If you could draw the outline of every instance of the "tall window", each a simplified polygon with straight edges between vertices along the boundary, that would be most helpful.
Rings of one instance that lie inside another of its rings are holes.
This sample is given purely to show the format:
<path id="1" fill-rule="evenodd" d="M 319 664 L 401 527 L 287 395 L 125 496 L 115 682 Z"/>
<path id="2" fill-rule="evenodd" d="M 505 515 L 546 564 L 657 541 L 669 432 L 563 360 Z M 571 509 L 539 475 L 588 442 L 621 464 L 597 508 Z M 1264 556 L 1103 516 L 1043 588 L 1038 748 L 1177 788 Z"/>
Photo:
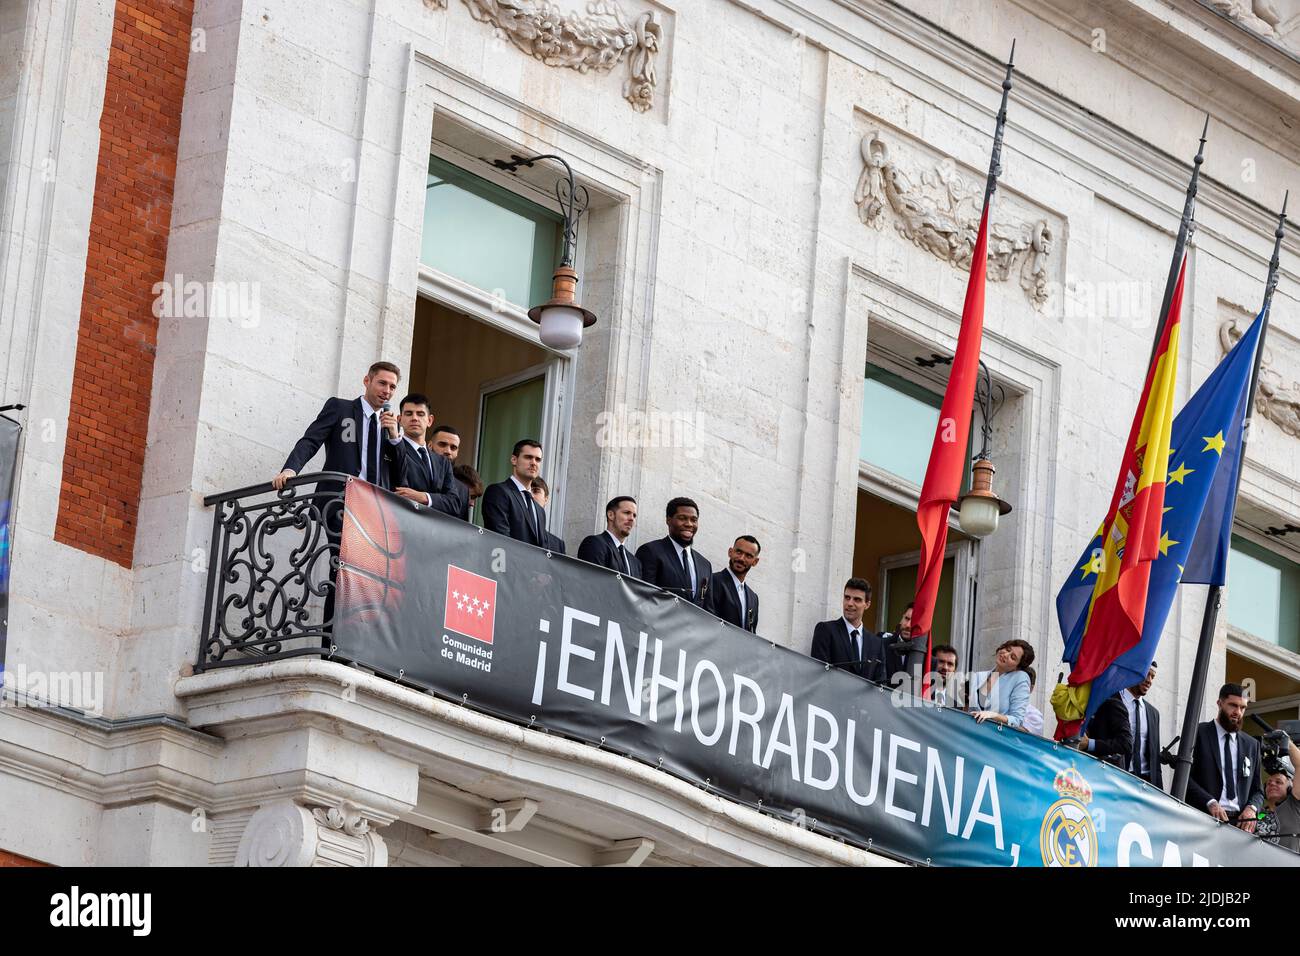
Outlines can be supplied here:
<path id="1" fill-rule="evenodd" d="M 431 155 L 427 181 L 421 262 L 488 292 L 499 290 L 504 300 L 525 309 L 549 299 L 552 274 L 558 262 L 561 217 L 557 213 L 522 198 L 479 177 Z"/>
<path id="2" fill-rule="evenodd" d="M 1228 620 L 1231 625 L 1255 637 L 1300 654 L 1300 565 L 1239 536 L 1233 536 L 1228 572 Z"/>

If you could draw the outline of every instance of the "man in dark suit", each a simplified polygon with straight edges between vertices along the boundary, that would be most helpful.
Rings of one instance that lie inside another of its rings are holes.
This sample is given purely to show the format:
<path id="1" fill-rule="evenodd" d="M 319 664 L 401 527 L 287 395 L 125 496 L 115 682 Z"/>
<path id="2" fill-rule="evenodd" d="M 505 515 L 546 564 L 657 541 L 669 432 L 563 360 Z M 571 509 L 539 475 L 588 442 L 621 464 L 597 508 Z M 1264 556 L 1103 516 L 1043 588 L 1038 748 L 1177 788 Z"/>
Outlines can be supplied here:
<path id="1" fill-rule="evenodd" d="M 457 480 L 453 484 L 451 493 L 457 498 L 457 509 L 454 513 L 463 520 L 470 521 L 470 505 L 482 494 L 482 486 L 475 471 L 475 482 L 466 482 L 457 475 L 457 469 L 474 470 L 467 465 L 456 465 L 460 443 L 460 434 L 455 427 L 445 424 L 439 424 L 429 433 L 428 444 L 431 451 L 448 462 Z M 471 491 L 477 485 L 478 492 Z"/>
<path id="2" fill-rule="evenodd" d="M 1133 740 L 1128 716 L 1119 693 L 1115 693 L 1102 702 L 1087 723 L 1084 733 L 1077 744 L 1077 749 L 1091 753 L 1114 766 L 1125 768 L 1129 765 L 1133 746 Z"/>
<path id="3" fill-rule="evenodd" d="M 626 542 L 635 526 L 637 515 L 637 504 L 634 497 L 623 495 L 611 499 L 605 507 L 606 530 L 600 534 L 587 536 L 580 544 L 577 555 L 580 559 L 609 568 L 625 575 L 640 578 L 643 574 L 638 558 L 627 549 Z"/>
<path id="4" fill-rule="evenodd" d="M 550 495 L 550 490 L 545 480 L 539 476 L 532 479 L 530 489 L 535 501 L 543 510 L 549 507 Z M 548 530 L 545 535 L 546 541 L 545 546 L 548 550 L 562 554 L 567 554 L 564 540 Z"/>
<path id="5" fill-rule="evenodd" d="M 1187 803 L 1222 821 L 1234 823 L 1247 832 L 1254 833 L 1258 811 L 1264 806 L 1264 797 L 1260 781 L 1259 743 L 1241 729 L 1247 706 L 1242 685 L 1226 682 L 1219 691 L 1217 719 L 1201 723 L 1198 727 L 1187 793 Z"/>
<path id="6" fill-rule="evenodd" d="M 456 482 L 460 505 L 459 517 L 466 521 L 470 521 L 470 509 L 484 493 L 484 487 L 482 481 L 476 470 L 467 464 L 458 464 L 453 467 L 453 472 Z"/>
<path id="7" fill-rule="evenodd" d="M 398 417 L 387 409 L 400 380 L 400 370 L 392 363 L 380 361 L 372 365 L 363 380 L 364 393 L 357 399 L 330 398 L 326 400 L 319 414 L 292 449 L 282 469 L 270 482 L 277 491 L 300 472 L 324 445 L 326 457 L 320 470 L 345 473 L 385 488 L 392 488 L 390 470 L 398 459 Z M 342 530 L 342 509 L 326 508 L 325 529 L 327 540 L 332 548 L 338 549 Z M 323 627 L 333 629 L 336 570 L 332 561 L 328 565 L 329 586 L 326 590 L 323 611 Z M 344 491 L 337 482 L 318 482 L 317 492 Z M 332 637 L 326 635 L 321 642 L 326 649 L 331 647 Z"/>
<path id="8" fill-rule="evenodd" d="M 1164 790 L 1163 774 L 1160 757 L 1160 714 L 1145 698 L 1155 678 L 1157 666 L 1153 660 L 1143 681 L 1120 692 L 1132 732 L 1133 746 L 1127 769 L 1159 789 Z"/>
<path id="9" fill-rule="evenodd" d="M 757 630 L 759 601 L 757 595 L 746 582 L 747 573 L 759 562 L 760 546 L 756 537 L 743 535 L 736 539 L 728 554 L 728 566 L 712 576 L 712 590 L 715 613 L 719 618 L 754 634 Z"/>
<path id="10" fill-rule="evenodd" d="M 511 459 L 512 472 L 508 479 L 486 487 L 482 503 L 483 524 L 486 529 L 540 547 L 547 547 L 546 513 L 532 497 L 531 482 L 538 474 L 542 460 L 542 447 L 536 439 L 522 439 L 515 444 Z"/>
<path id="11" fill-rule="evenodd" d="M 322 470 L 347 473 L 385 488 L 392 488 L 389 471 L 396 454 L 399 437 L 397 415 L 383 409 L 391 400 L 400 380 L 400 369 L 391 363 L 381 361 L 373 364 L 363 380 L 364 393 L 356 399 L 329 398 L 325 403 L 317 417 L 294 446 L 281 470 L 270 482 L 276 490 L 282 489 L 287 481 L 297 475 L 324 444 L 326 452 Z"/>
<path id="12" fill-rule="evenodd" d="M 871 604 L 872 589 L 868 582 L 860 578 L 850 578 L 844 586 L 841 618 L 818 623 L 815 627 L 812 641 L 811 656 L 831 666 L 848 671 L 877 683 L 883 683 L 886 678 L 884 648 L 879 636 L 867 629 L 864 623 L 865 615 Z"/>
<path id="13" fill-rule="evenodd" d="M 669 501 L 666 508 L 666 521 L 669 534 L 664 538 L 643 544 L 636 554 L 642 568 L 642 579 L 684 598 L 712 613 L 713 609 L 711 589 L 712 568 L 707 560 L 695 553 L 693 542 L 698 528 L 699 512 L 698 505 L 690 498 L 676 497 Z"/>
<path id="14" fill-rule="evenodd" d="M 392 469 L 394 489 L 398 495 L 446 514 L 459 517 L 461 509 L 460 495 L 456 492 L 451 463 L 442 456 L 431 454 L 425 442 L 426 433 L 432 417 L 427 396 L 419 393 L 411 393 L 403 398 L 399 404 L 400 416 L 399 420 L 403 435 Z"/>
<path id="15" fill-rule="evenodd" d="M 456 466 L 460 444 L 460 433 L 455 427 L 445 424 L 438 424 L 429 434 L 429 443 L 433 451 L 445 458 L 454 466 Z"/>

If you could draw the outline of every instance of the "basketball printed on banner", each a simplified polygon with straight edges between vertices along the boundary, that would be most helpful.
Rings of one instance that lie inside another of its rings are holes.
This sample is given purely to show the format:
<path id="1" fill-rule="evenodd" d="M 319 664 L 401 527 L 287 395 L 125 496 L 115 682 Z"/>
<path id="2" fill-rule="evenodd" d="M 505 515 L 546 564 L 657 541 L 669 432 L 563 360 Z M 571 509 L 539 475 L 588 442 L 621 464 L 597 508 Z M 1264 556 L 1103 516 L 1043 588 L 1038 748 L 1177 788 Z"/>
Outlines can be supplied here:
<path id="1" fill-rule="evenodd" d="M 392 501 L 387 500 L 380 488 L 363 481 L 351 478 L 346 485 L 340 552 L 341 566 L 337 576 L 336 618 L 355 623 L 372 623 L 395 612 L 401 605 L 406 583 L 405 546 Z"/>

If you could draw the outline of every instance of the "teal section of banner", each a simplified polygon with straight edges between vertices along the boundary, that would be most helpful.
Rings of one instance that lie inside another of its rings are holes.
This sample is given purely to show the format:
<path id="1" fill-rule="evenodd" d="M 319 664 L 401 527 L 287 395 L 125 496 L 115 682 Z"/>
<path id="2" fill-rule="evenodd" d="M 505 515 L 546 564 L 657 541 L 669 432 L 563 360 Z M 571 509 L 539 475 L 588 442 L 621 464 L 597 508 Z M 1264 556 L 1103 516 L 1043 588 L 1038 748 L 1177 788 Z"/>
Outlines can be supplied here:
<path id="1" fill-rule="evenodd" d="M 10 576 L 11 569 L 13 533 L 12 529 L 13 503 L 12 499 L 21 426 L 4 415 L 0 415 L 0 671 L 3 671 L 6 655 Z"/>

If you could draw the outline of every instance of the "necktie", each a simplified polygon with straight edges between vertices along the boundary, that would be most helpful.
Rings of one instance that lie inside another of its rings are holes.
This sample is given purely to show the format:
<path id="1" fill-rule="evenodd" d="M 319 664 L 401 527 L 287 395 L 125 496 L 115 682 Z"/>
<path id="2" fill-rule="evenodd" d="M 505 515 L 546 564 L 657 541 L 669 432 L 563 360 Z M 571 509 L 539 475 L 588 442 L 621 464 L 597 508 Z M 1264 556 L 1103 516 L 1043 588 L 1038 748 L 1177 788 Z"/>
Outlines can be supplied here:
<path id="1" fill-rule="evenodd" d="M 378 418 L 377 414 L 373 412 L 367 416 L 367 450 L 365 468 L 366 472 L 365 479 L 374 484 L 379 484 L 378 475 L 378 455 L 379 451 Z"/>
<path id="2" fill-rule="evenodd" d="M 431 463 L 427 447 L 422 446 L 418 449 L 425 468 L 427 478 L 428 478 L 431 485 L 433 481 L 433 475 Z"/>
<path id="3" fill-rule="evenodd" d="M 683 548 L 682 553 L 682 566 L 686 579 L 690 596 L 693 600 L 695 590 L 693 576 L 692 562 L 690 558 L 689 550 Z"/>
<path id="4" fill-rule="evenodd" d="M 1142 717 L 1142 700 L 1135 700 L 1135 724 L 1133 750 L 1134 768 L 1136 772 L 1141 773 L 1145 770 L 1144 764 L 1146 751 L 1145 742 L 1143 738 Z"/>
<path id="5" fill-rule="evenodd" d="M 862 664 L 862 648 L 860 640 L 860 634 L 857 629 L 853 629 L 851 633 L 851 637 L 854 649 L 854 653 L 858 663 Z"/>
<path id="6" fill-rule="evenodd" d="M 1231 759 L 1230 744 L 1233 734 L 1225 734 L 1223 740 L 1223 772 L 1225 787 L 1225 795 L 1227 800 L 1236 801 L 1235 767 Z"/>
<path id="7" fill-rule="evenodd" d="M 620 543 L 617 547 L 619 560 L 624 573 L 630 575 L 630 567 L 627 560 L 625 547 Z"/>
<path id="8" fill-rule="evenodd" d="M 534 510 L 535 503 L 530 493 L 526 489 L 521 489 L 521 493 L 524 501 L 524 506 L 528 516 L 529 523 L 535 543 L 541 544 L 541 539 L 536 514 Z"/>

